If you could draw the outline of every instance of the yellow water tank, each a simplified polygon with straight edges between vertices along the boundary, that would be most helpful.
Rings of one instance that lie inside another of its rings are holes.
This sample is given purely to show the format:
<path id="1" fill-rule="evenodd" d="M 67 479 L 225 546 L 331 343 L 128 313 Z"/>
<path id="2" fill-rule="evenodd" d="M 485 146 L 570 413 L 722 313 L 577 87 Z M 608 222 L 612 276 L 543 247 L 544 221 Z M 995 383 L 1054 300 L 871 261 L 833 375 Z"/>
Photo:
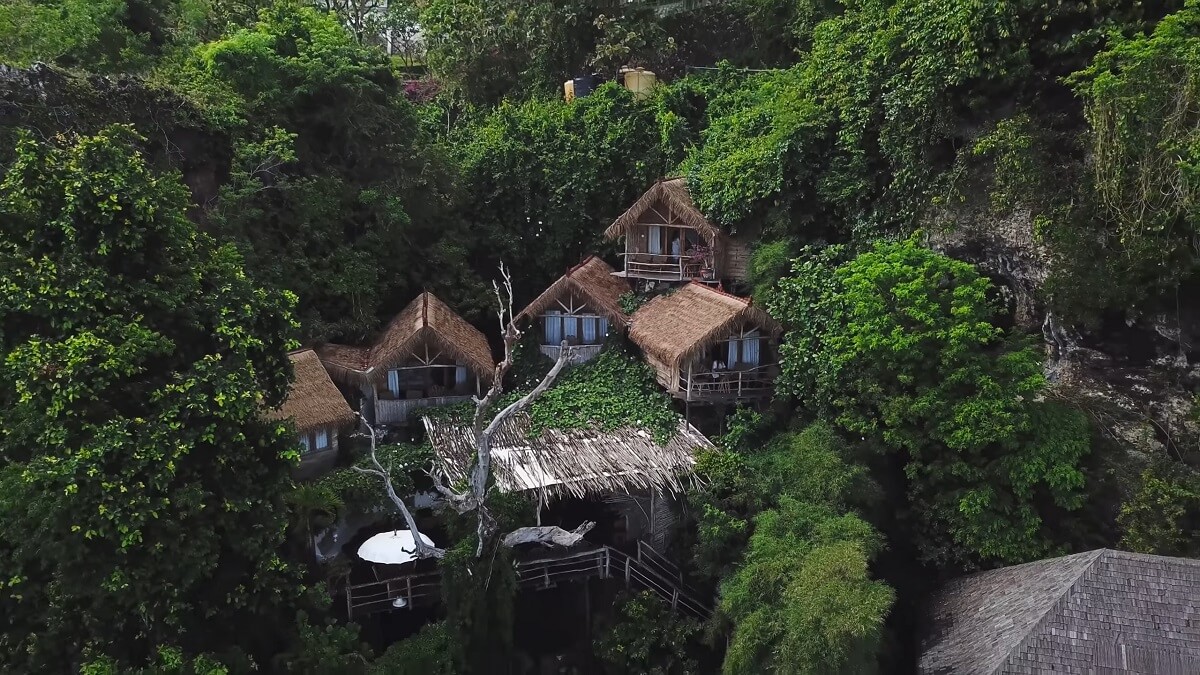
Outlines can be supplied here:
<path id="1" fill-rule="evenodd" d="M 574 80 L 569 79 L 564 82 L 564 95 L 565 101 L 569 102 L 573 100 L 575 96 L 574 91 Z"/>
<path id="2" fill-rule="evenodd" d="M 657 79 L 654 72 L 638 68 L 623 68 L 621 72 L 623 73 L 624 86 L 638 98 L 643 98 L 649 95 L 652 90 L 656 85 Z"/>

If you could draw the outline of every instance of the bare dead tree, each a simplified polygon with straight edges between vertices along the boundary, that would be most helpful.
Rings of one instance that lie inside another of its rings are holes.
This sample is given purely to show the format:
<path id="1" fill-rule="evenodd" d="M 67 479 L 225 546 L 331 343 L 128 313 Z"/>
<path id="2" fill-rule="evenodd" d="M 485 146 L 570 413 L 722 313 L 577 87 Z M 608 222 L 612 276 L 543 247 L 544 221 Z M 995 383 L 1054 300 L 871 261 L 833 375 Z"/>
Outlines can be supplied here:
<path id="1" fill-rule="evenodd" d="M 371 467 L 366 468 L 357 466 L 351 467 L 358 472 L 379 477 L 383 482 L 387 495 L 401 513 L 409 530 L 413 537 L 416 549 L 416 555 L 421 558 L 442 558 L 445 554 L 445 550 L 428 544 L 424 542 L 412 514 L 401 497 L 395 491 L 390 471 L 381 465 L 376 453 L 377 438 L 374 428 L 359 415 L 360 420 L 366 429 L 370 440 L 370 455 Z"/>
<path id="2" fill-rule="evenodd" d="M 562 342 L 558 358 L 552 368 L 530 392 L 493 415 L 492 411 L 503 393 L 503 380 L 513 365 L 515 348 L 522 334 L 516 323 L 513 307 L 513 292 L 511 276 L 507 268 L 500 264 L 501 283 L 492 282 L 497 304 L 497 318 L 504 336 L 503 342 L 504 356 L 494 367 L 492 382 L 484 396 L 473 398 L 475 409 L 472 426 L 476 452 L 475 461 L 469 473 L 468 490 L 462 491 L 449 488 L 436 471 L 429 471 L 436 490 L 455 511 L 462 514 L 474 511 L 477 516 L 477 541 L 476 557 L 482 557 L 485 543 L 495 534 L 497 524 L 488 507 L 490 489 L 492 443 L 496 434 L 509 419 L 526 410 L 552 386 L 569 360 L 570 352 L 567 341 Z M 596 523 L 589 521 L 570 531 L 554 526 L 536 526 L 519 528 L 504 535 L 500 542 L 508 547 L 526 543 L 537 543 L 549 546 L 569 547 L 578 544 Z M 371 436 L 371 459 L 374 468 L 355 468 L 361 472 L 379 476 L 383 481 L 389 497 L 401 512 L 414 538 L 418 557 L 443 557 L 446 551 L 423 543 L 411 512 L 395 492 L 389 472 L 384 469 L 375 456 L 374 430 L 368 425 Z"/>

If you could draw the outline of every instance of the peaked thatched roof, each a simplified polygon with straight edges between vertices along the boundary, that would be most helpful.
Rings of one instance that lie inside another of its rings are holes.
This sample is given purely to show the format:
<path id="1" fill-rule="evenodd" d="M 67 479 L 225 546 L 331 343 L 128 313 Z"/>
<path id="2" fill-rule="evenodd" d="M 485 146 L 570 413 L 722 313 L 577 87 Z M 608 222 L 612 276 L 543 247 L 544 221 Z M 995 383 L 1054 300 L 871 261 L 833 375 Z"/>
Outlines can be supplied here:
<path id="1" fill-rule="evenodd" d="M 607 228 L 603 236 L 608 239 L 616 239 L 627 234 L 629 227 L 637 223 L 643 214 L 660 201 L 671 208 L 674 214 L 682 223 L 698 230 L 707 241 L 712 242 L 719 238 L 721 231 L 716 226 L 709 222 L 695 205 L 689 193 L 685 177 L 676 177 L 659 180 Z"/>
<path id="2" fill-rule="evenodd" d="M 294 379 L 286 399 L 280 408 L 268 412 L 265 416 L 271 420 L 291 419 L 299 432 L 303 432 L 324 427 L 342 427 L 355 422 L 355 414 L 332 381 L 313 349 L 304 349 L 288 354 L 294 370 Z"/>
<path id="3" fill-rule="evenodd" d="M 726 338 L 739 324 L 746 322 L 760 327 L 769 335 L 779 335 L 780 325 L 764 311 L 752 305 L 750 300 L 719 291 L 697 282 L 691 282 L 671 294 L 659 296 L 642 306 L 631 318 L 630 338 L 647 353 L 668 364 L 679 364 L 688 361 L 697 353 Z"/>
<path id="4" fill-rule="evenodd" d="M 609 432 L 587 429 L 565 431 L 549 429 L 530 440 L 530 418 L 523 413 L 510 418 L 495 436 L 492 448 L 492 470 L 498 486 L 503 493 L 542 489 L 552 498 L 567 496 L 582 498 L 589 495 L 650 489 L 679 492 L 694 483 L 694 453 L 700 449 L 713 449 L 711 442 L 687 422 L 680 419 L 679 431 L 664 445 L 659 445 L 649 432 L 631 427 Z M 442 469 L 451 483 L 465 480 L 475 454 L 474 437 L 470 425 L 425 417 L 424 424 Z"/>
<path id="5" fill-rule="evenodd" d="M 934 597 L 931 608 L 932 633 L 924 644 L 918 667 L 923 674 L 971 674 L 1067 672 L 1093 673 L 1126 672 L 1170 674 L 1200 673 L 1200 560 L 1138 554 L 1104 549 L 974 574 L 952 581 Z"/>
<path id="6" fill-rule="evenodd" d="M 446 355 L 460 361 L 481 378 L 489 380 L 493 373 L 494 365 L 486 337 L 477 329 L 459 316 L 448 305 L 426 290 L 389 322 L 370 348 L 333 344 L 322 345 L 317 351 L 321 359 L 334 375 L 341 379 L 356 380 L 382 378 L 388 369 L 404 361 L 426 338 Z"/>
<path id="7" fill-rule="evenodd" d="M 628 325 L 629 317 L 621 308 L 620 299 L 622 295 L 632 291 L 626 279 L 613 276 L 614 270 L 601 259 L 593 255 L 569 270 L 542 293 L 518 314 L 518 319 L 528 319 L 538 316 L 550 308 L 554 307 L 557 301 L 572 292 L 583 298 L 596 311 L 621 327 Z"/>

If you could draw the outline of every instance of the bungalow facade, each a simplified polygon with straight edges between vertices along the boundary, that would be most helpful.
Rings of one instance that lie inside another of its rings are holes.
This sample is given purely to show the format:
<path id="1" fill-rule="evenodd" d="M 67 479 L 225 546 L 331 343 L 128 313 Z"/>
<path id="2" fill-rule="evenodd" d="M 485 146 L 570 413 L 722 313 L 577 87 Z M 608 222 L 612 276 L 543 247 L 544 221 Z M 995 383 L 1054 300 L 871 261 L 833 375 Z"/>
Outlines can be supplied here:
<path id="1" fill-rule="evenodd" d="M 361 392 L 361 411 L 372 423 L 387 426 L 409 424 L 412 411 L 424 407 L 467 401 L 479 394 L 492 378 L 494 365 L 490 348 L 484 335 L 431 293 L 425 291 L 396 316 L 370 346 L 322 345 L 316 352 L 334 379 Z"/>
<path id="2" fill-rule="evenodd" d="M 672 283 L 698 281 L 715 285 L 723 280 L 746 281 L 749 258 L 749 242 L 745 236 L 731 236 L 705 218 L 692 200 L 684 177 L 659 180 L 605 230 L 605 238 L 614 241 L 623 239 L 623 269 L 614 273 L 618 276 L 642 282 L 661 282 Z"/>
<path id="3" fill-rule="evenodd" d="M 777 322 L 748 299 L 739 297 L 693 282 L 669 294 L 658 296 L 639 309 L 631 318 L 630 339 L 641 348 L 658 381 L 672 396 L 690 403 L 725 403 L 762 399 L 770 396 L 778 373 L 778 345 L 781 328 Z"/>
<path id="4" fill-rule="evenodd" d="M 631 290 L 627 280 L 614 276 L 614 269 L 597 256 L 592 256 L 570 269 L 543 292 L 517 315 L 518 323 L 533 324 L 539 337 L 539 349 L 548 359 L 557 360 L 564 341 L 567 342 L 571 361 L 577 363 L 589 360 L 600 352 L 611 331 L 624 331 L 629 322 L 629 317 L 621 308 L 620 297 Z"/>
<path id="5" fill-rule="evenodd" d="M 329 376 L 313 349 L 301 349 L 288 354 L 294 371 L 294 379 L 284 403 L 277 409 L 267 412 L 266 418 L 273 421 L 289 420 L 295 426 L 301 451 L 301 463 L 295 473 L 298 478 L 312 477 L 331 468 L 337 460 L 339 432 L 354 424 L 356 415 Z"/>

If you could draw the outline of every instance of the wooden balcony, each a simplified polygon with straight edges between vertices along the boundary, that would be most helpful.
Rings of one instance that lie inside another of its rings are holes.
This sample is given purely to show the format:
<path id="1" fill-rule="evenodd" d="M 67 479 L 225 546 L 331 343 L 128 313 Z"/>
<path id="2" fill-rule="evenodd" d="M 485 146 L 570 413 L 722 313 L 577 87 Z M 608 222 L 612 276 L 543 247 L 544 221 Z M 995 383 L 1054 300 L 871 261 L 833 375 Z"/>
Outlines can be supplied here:
<path id="1" fill-rule="evenodd" d="M 776 364 L 767 364 L 750 369 L 718 371 L 715 376 L 712 372 L 690 373 L 681 376 L 676 396 L 690 402 L 725 402 L 769 397 L 773 392 L 778 370 Z"/>
<path id="2" fill-rule="evenodd" d="M 590 360 L 600 353 L 603 348 L 602 344 L 595 345 L 578 345 L 566 347 L 569 351 L 569 363 L 576 364 L 583 363 Z M 557 361 L 561 348 L 559 345 L 540 345 L 540 352 L 553 361 Z"/>
<path id="3" fill-rule="evenodd" d="M 398 426 L 409 424 L 414 411 L 422 408 L 453 404 L 471 400 L 471 395 L 455 395 L 426 398 L 404 399 L 377 399 L 375 403 L 375 424 Z"/>
<path id="4" fill-rule="evenodd" d="M 624 253 L 625 269 L 617 275 L 629 278 L 674 282 L 690 280 L 714 281 L 717 277 L 715 267 L 710 277 L 706 278 L 703 271 L 707 264 L 688 256 L 638 253 Z"/>

